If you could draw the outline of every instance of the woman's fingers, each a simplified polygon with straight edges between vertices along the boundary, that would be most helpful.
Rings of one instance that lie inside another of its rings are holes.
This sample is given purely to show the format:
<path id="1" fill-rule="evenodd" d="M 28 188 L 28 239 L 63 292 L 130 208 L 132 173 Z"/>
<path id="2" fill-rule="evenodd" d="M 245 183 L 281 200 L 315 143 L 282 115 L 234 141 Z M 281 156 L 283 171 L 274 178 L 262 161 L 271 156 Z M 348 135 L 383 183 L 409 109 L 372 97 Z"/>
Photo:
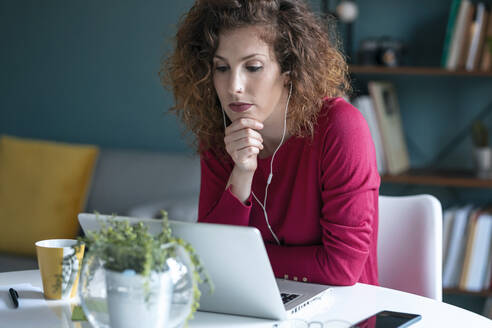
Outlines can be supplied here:
<path id="1" fill-rule="evenodd" d="M 263 140 L 260 134 L 256 131 L 248 128 L 248 129 L 239 130 L 234 132 L 230 135 L 226 135 L 224 139 L 225 144 L 227 152 L 232 155 L 232 152 L 241 150 L 248 147 L 255 147 L 259 149 L 259 150 L 263 149 Z"/>
<path id="2" fill-rule="evenodd" d="M 254 119 L 250 118 L 241 118 L 232 122 L 225 130 L 225 135 L 229 135 L 237 131 L 249 128 L 250 129 L 256 130 L 260 130 L 263 128 L 263 124 L 260 122 Z"/>
<path id="3" fill-rule="evenodd" d="M 230 130 L 226 130 L 224 141 L 226 144 L 234 142 L 237 142 L 238 140 L 247 138 L 248 139 L 256 139 L 262 143 L 263 141 L 262 137 L 260 133 L 254 129 L 249 127 L 245 127 L 245 128 L 238 129 L 236 130 L 232 129 Z"/>
<path id="4" fill-rule="evenodd" d="M 236 164 L 240 169 L 247 170 L 255 170 L 257 165 L 256 157 L 262 148 L 263 150 L 263 140 L 261 135 L 257 130 L 263 128 L 263 124 L 257 120 L 246 118 L 241 118 L 231 123 L 231 125 L 226 128 L 224 139 L 226 150 Z"/>
<path id="5" fill-rule="evenodd" d="M 256 137 L 248 137 L 250 136 L 242 137 L 238 138 L 240 139 L 235 139 L 234 136 L 230 136 L 232 141 L 226 143 L 226 150 L 231 156 L 235 162 L 244 162 L 245 160 L 249 160 L 252 155 L 256 156 L 263 147 L 262 142 Z M 237 134 L 244 135 L 241 130 Z"/>
<path id="6" fill-rule="evenodd" d="M 230 154 L 233 159 L 235 163 L 242 164 L 246 164 L 250 161 L 255 159 L 259 152 L 259 148 L 255 147 L 247 147 L 242 149 L 233 151 L 232 154 Z"/>
<path id="7" fill-rule="evenodd" d="M 257 136 L 254 136 L 247 132 L 242 133 L 238 133 L 229 137 L 225 138 L 226 149 L 235 150 L 239 150 L 246 147 L 251 146 L 257 147 L 263 149 L 262 141 L 261 135 Z"/>

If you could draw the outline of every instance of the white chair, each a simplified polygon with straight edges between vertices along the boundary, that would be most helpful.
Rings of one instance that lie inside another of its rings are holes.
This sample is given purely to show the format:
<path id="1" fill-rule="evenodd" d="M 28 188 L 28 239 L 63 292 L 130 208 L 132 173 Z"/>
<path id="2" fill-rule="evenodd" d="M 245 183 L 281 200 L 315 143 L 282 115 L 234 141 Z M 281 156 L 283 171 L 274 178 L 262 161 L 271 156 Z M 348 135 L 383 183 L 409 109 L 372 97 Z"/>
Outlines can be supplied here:
<path id="1" fill-rule="evenodd" d="M 439 200 L 430 195 L 400 196 L 399 197 L 379 196 L 378 264 L 379 274 L 379 282 L 381 286 L 416 294 L 437 300 L 442 302 L 442 209 Z"/>

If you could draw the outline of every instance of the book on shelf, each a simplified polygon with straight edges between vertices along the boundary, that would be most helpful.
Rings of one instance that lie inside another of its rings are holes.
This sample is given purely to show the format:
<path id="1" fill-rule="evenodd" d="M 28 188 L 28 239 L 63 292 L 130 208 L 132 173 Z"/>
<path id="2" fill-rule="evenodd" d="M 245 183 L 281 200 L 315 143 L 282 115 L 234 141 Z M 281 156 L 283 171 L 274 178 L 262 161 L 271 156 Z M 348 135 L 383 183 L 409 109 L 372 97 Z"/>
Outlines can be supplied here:
<path id="1" fill-rule="evenodd" d="M 451 44 L 451 39 L 453 35 L 453 31 L 455 27 L 456 18 L 460 6 L 461 0 L 453 0 L 453 1 L 450 8 L 450 12 L 447 24 L 445 35 L 443 50 L 443 52 L 441 60 L 441 67 L 446 67 L 447 60 L 448 60 L 450 44 Z"/>
<path id="2" fill-rule="evenodd" d="M 485 39 L 485 35 L 487 24 L 488 12 L 486 8 L 484 3 L 481 2 L 476 5 L 476 8 L 473 21 L 471 25 L 470 34 L 470 43 L 468 49 L 467 59 L 465 68 L 469 71 L 473 71 L 479 67 L 479 60 L 481 59 L 482 51 Z"/>
<path id="3" fill-rule="evenodd" d="M 464 44 L 466 37 L 467 25 L 467 18 L 469 18 L 474 8 L 470 0 L 461 0 L 457 15 L 456 15 L 452 34 L 448 51 L 449 51 L 446 57 L 447 59 L 445 67 L 450 70 L 456 70 L 458 67 L 458 62 L 460 58 L 461 54 L 464 50 Z"/>
<path id="4" fill-rule="evenodd" d="M 372 137 L 375 149 L 378 171 L 380 174 L 384 174 L 386 171 L 386 167 L 384 150 L 377 118 L 377 114 L 374 107 L 373 101 L 370 96 L 364 95 L 356 98 L 352 101 L 353 105 L 360 111 L 367 123 Z"/>
<path id="5" fill-rule="evenodd" d="M 473 2 L 469 0 L 452 0 L 447 23 L 441 60 L 441 66 L 449 70 L 486 71 L 492 70 L 492 12 L 483 1 L 477 2 Z"/>
<path id="6" fill-rule="evenodd" d="M 444 266 L 445 260 L 447 256 L 449 247 L 449 242 L 454 219 L 457 209 L 456 207 L 452 207 L 448 209 L 446 209 L 443 213 L 443 245 L 442 264 L 444 268 Z"/>
<path id="7" fill-rule="evenodd" d="M 443 288 L 458 288 L 462 290 L 477 292 L 490 289 L 492 279 L 491 275 L 492 267 L 492 215 L 491 208 L 483 209 L 474 209 L 471 204 L 463 207 L 449 209 L 444 211 L 443 220 Z"/>
<path id="8" fill-rule="evenodd" d="M 467 228 L 467 233 L 465 245 L 465 251 L 459 285 L 459 288 L 463 290 L 468 290 L 469 282 L 473 274 L 474 276 L 477 272 L 471 272 L 472 258 L 476 252 L 476 248 L 478 240 L 479 231 L 477 230 L 478 226 L 478 218 L 482 215 L 482 211 L 479 209 L 475 209 L 470 215 L 468 219 Z"/>
<path id="9" fill-rule="evenodd" d="M 451 229 L 451 233 L 449 241 L 449 246 L 443 269 L 443 276 L 442 280 L 443 288 L 453 288 L 458 287 L 462 269 L 465 250 L 465 238 L 468 218 L 473 208 L 470 204 L 466 206 L 457 209 L 454 217 L 454 221 Z"/>
<path id="10" fill-rule="evenodd" d="M 484 43 L 482 51 L 482 56 L 480 66 L 480 70 L 483 71 L 491 71 L 492 69 L 492 10 L 489 10 L 487 22 L 487 26 L 484 39 Z"/>
<path id="11" fill-rule="evenodd" d="M 399 174 L 409 169 L 410 165 L 408 152 L 404 134 L 396 90 L 393 84 L 389 82 L 377 81 L 369 81 L 368 86 L 370 96 L 373 101 L 382 142 L 383 151 L 385 158 L 386 172 L 393 175 Z"/>
<path id="12" fill-rule="evenodd" d="M 470 256 L 466 269 L 468 273 L 463 282 L 463 289 L 471 291 L 480 291 L 484 289 L 488 289 L 488 283 L 486 275 L 487 275 L 488 265 L 490 261 L 490 254 L 492 231 L 492 215 L 489 213 L 482 213 L 476 220 L 476 226 L 473 238 L 472 237 Z"/>
<path id="13" fill-rule="evenodd" d="M 463 38 L 459 44 L 458 57 L 455 69 L 465 70 L 467 61 L 469 54 L 469 50 L 471 46 L 472 38 L 474 27 L 474 19 L 476 10 L 476 6 L 474 4 L 470 4 L 467 8 L 466 15 L 462 28 L 464 29 L 464 34 Z"/>
<path id="14" fill-rule="evenodd" d="M 465 249 L 461 271 L 458 288 L 465 290 L 466 288 L 466 282 L 468 278 L 469 270 L 469 263 L 471 258 L 471 254 L 473 247 L 475 237 L 476 233 L 476 225 L 478 217 L 481 213 L 479 209 L 474 209 L 470 214 L 467 221 L 467 232 L 466 241 L 464 244 Z"/>

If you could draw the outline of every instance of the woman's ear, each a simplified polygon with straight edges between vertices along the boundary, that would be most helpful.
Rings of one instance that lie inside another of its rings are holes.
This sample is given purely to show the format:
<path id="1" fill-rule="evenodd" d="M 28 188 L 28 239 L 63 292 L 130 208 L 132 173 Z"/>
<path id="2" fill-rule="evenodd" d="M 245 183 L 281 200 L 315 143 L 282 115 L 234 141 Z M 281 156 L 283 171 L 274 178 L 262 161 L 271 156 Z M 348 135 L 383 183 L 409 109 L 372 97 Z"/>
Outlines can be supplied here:
<path id="1" fill-rule="evenodd" d="M 291 82 L 291 80 L 290 75 L 291 71 L 286 71 L 282 73 L 284 81 L 284 86 L 288 86 Z"/>

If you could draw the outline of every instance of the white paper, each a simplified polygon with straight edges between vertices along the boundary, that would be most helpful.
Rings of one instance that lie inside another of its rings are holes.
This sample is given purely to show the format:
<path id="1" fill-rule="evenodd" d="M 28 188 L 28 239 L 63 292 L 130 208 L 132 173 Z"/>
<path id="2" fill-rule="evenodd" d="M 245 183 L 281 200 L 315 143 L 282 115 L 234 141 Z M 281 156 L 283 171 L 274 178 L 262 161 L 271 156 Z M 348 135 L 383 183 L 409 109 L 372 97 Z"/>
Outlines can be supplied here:
<path id="1" fill-rule="evenodd" d="M 17 285 L 0 286 L 0 328 L 7 327 L 19 328 L 22 327 L 72 327 L 70 305 L 57 302 L 56 306 L 50 306 L 44 298 L 42 290 L 29 284 L 15 284 Z M 15 309 L 9 294 L 9 288 L 13 288 L 19 293 L 19 307 Z"/>

